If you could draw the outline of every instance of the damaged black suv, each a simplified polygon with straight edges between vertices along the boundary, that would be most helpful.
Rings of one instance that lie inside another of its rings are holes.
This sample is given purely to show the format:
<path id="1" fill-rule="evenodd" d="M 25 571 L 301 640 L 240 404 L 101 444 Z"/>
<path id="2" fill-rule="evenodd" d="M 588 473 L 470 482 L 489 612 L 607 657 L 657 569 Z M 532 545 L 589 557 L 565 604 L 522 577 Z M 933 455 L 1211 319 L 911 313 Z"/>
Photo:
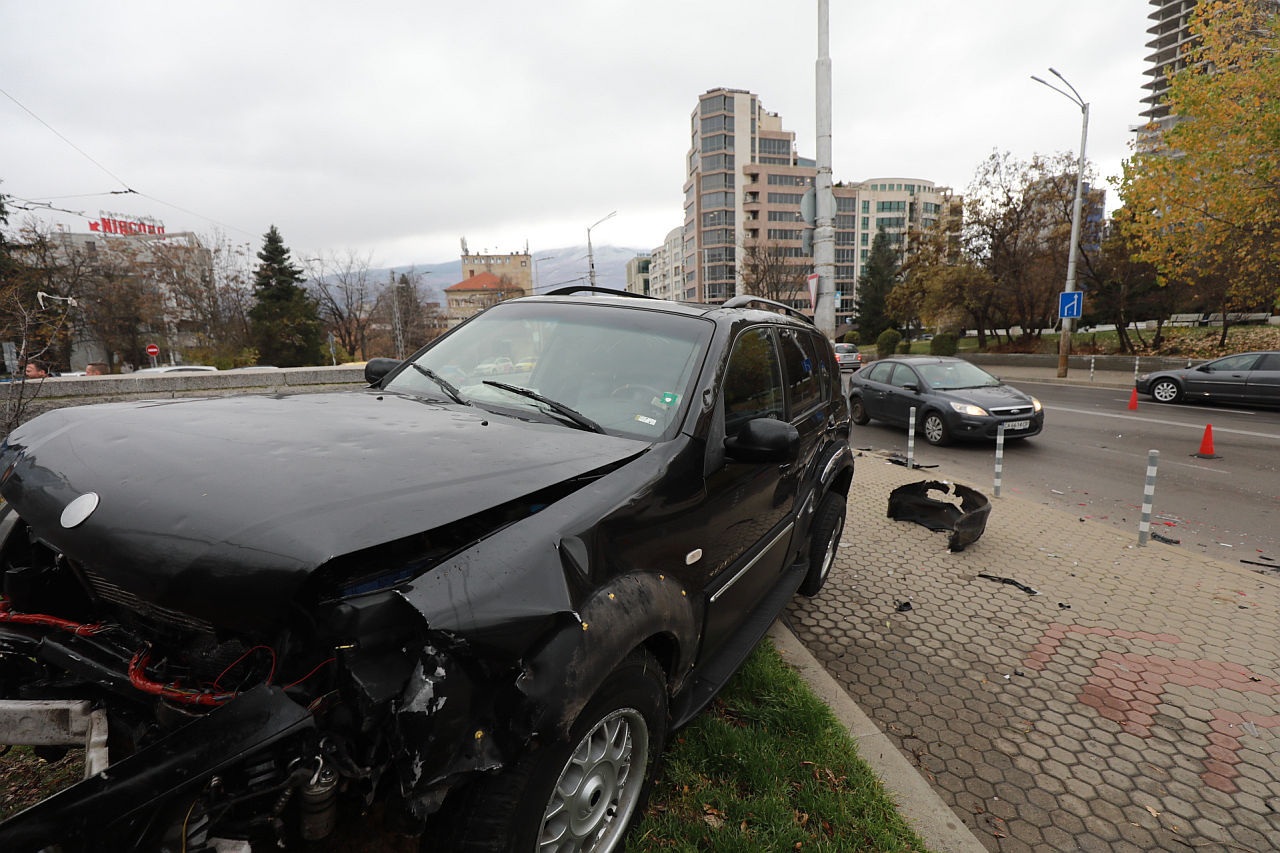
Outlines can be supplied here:
<path id="1" fill-rule="evenodd" d="M 684 304 L 574 288 L 492 306 L 402 362 L 375 359 L 366 366 L 369 389 L 332 393 L 118 403 L 56 410 L 15 429 L 0 448 L 0 572 L 0 742 L 86 745 L 86 778 L 0 824 L 0 849 L 249 851 L 326 838 L 340 813 L 376 807 L 401 830 L 421 832 L 423 850 L 615 851 L 644 804 L 668 733 L 698 713 L 730 677 L 795 591 L 814 595 L 826 580 L 841 533 L 852 475 L 848 413 L 831 344 L 800 314 L 744 296 L 719 306 Z"/>

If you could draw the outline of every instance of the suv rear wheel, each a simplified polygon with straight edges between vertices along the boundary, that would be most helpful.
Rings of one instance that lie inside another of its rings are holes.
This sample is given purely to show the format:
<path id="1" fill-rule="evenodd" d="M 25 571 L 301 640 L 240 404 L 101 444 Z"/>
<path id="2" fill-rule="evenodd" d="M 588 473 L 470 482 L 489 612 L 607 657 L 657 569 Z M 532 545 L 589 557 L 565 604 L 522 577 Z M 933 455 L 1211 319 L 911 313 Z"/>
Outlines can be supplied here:
<path id="1" fill-rule="evenodd" d="M 828 578 L 835 560 L 845 521 L 847 501 L 846 497 L 837 493 L 828 493 L 822 500 L 811 527 L 809 551 L 809 571 L 797 590 L 803 595 L 814 596 L 821 590 Z"/>

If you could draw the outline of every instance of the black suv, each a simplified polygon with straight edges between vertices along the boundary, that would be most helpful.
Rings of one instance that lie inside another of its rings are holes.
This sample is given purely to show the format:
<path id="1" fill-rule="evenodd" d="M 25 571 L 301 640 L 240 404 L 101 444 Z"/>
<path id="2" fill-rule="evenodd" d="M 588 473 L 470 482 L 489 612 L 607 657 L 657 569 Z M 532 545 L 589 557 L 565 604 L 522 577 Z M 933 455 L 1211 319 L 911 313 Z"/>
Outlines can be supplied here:
<path id="1" fill-rule="evenodd" d="M 110 404 L 52 411 L 15 430 L 0 448 L 0 572 L 0 700 L 0 740 L 87 742 L 89 770 L 110 766 L 0 825 L 0 849 L 208 849 L 246 839 L 253 849 L 326 836 L 344 799 L 366 808 L 379 799 L 400 828 L 424 830 L 423 850 L 614 851 L 648 794 L 667 735 L 707 705 L 795 592 L 817 594 L 833 563 L 853 472 L 847 407 L 832 346 L 810 323 L 774 303 L 738 297 L 718 307 L 571 290 L 499 303 L 403 361 L 376 359 L 366 366 L 367 391 Z M 30 709 L 59 709 L 33 736 Z"/>

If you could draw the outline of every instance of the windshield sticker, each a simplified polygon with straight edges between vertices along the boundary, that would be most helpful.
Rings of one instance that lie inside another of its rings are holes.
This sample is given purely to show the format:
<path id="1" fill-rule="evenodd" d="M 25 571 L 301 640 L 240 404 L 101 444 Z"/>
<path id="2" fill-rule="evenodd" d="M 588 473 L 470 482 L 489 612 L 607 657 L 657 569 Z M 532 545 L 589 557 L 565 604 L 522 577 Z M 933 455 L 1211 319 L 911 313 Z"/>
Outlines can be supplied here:
<path id="1" fill-rule="evenodd" d="M 661 397 L 657 402 L 663 405 L 670 406 L 674 406 L 678 404 L 680 398 L 679 394 L 672 392 L 664 392 Z"/>
<path id="2" fill-rule="evenodd" d="M 646 424 L 652 426 L 657 426 L 657 420 L 653 418 L 646 416 L 637 414 L 635 416 L 635 420 Z"/>

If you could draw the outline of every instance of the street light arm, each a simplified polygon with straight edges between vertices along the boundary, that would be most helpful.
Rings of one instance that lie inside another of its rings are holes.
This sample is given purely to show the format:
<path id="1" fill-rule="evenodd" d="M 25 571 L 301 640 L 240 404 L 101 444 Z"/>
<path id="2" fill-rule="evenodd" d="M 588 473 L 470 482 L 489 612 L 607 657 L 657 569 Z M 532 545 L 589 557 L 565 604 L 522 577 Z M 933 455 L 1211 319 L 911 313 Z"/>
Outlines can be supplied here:
<path id="1" fill-rule="evenodd" d="M 1037 76 L 1031 74 L 1031 79 L 1062 95 L 1073 102 L 1079 108 L 1083 109 L 1087 106 L 1078 95 L 1075 97 L 1065 91 Z"/>
<path id="2" fill-rule="evenodd" d="M 1052 67 L 1049 68 L 1051 73 L 1057 77 L 1069 88 L 1075 96 L 1075 99 L 1077 103 L 1083 106 L 1084 102 L 1083 98 L 1074 87 L 1062 74 Z"/>

